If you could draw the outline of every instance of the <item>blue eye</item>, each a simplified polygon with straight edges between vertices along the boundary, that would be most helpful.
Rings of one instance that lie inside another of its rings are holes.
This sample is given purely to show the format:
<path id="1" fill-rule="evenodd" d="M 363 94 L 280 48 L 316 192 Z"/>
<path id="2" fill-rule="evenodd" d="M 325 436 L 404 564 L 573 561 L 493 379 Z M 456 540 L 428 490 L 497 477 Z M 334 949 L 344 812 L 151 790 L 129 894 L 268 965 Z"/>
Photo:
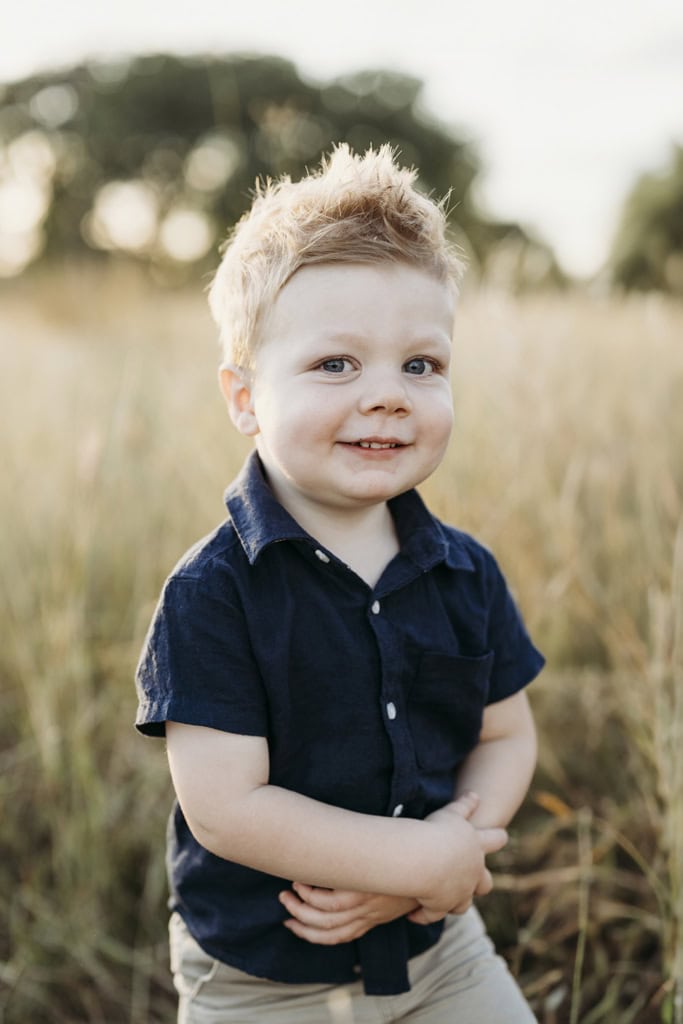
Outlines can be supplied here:
<path id="1" fill-rule="evenodd" d="M 321 369 L 328 373 L 337 374 L 343 373 L 350 365 L 350 360 L 340 357 L 324 360 L 320 365 Z"/>
<path id="2" fill-rule="evenodd" d="M 429 372 L 434 372 L 437 367 L 435 361 L 421 357 L 415 357 L 405 363 L 403 368 L 405 372 L 414 375 L 423 375 Z"/>

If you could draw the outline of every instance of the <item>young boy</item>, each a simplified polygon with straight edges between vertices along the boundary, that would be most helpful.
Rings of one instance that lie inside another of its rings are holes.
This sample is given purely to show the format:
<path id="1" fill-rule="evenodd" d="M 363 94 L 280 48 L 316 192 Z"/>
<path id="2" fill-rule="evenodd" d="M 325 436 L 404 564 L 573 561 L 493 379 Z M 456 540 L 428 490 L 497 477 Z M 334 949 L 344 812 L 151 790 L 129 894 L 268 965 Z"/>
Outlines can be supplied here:
<path id="1" fill-rule="evenodd" d="M 185 555 L 166 582 L 138 667 L 139 730 L 165 737 L 177 801 L 169 826 L 171 953 L 182 1023 L 255 1022 L 395 1021 L 519 1024 L 535 1020 L 501 959 L 496 956 L 471 899 L 492 889 L 484 857 L 505 845 L 505 827 L 525 796 L 535 763 L 535 733 L 524 690 L 544 663 L 529 639 L 494 558 L 478 542 L 432 517 L 414 489 L 441 463 L 453 424 L 449 369 L 454 308 L 461 265 L 446 240 L 443 210 L 413 188 L 414 173 L 397 167 L 387 146 L 359 157 L 340 145 L 318 171 L 295 184 L 286 179 L 260 190 L 225 251 L 209 297 L 226 353 L 219 380 L 235 427 L 255 440 L 255 449 L 226 495 L 229 518 Z"/>

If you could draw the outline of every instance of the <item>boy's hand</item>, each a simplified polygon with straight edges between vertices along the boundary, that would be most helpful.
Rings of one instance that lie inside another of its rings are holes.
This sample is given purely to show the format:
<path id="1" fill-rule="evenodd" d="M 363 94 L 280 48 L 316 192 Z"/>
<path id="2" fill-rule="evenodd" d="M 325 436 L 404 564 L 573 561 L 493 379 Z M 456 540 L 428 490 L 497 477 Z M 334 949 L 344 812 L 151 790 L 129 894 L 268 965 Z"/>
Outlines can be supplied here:
<path id="1" fill-rule="evenodd" d="M 445 878 L 441 889 L 432 895 L 420 899 L 420 907 L 409 914 L 409 920 L 418 924 L 428 924 L 441 919 L 448 914 L 462 914 L 471 906 L 473 895 L 484 895 L 491 891 L 493 885 L 491 876 L 484 862 L 484 855 L 500 850 L 506 843 L 508 838 L 506 831 L 501 828 L 471 829 L 479 849 L 471 849 L 471 837 L 461 832 L 462 838 L 470 849 L 466 871 L 463 863 L 463 872 L 456 877 Z M 468 821 L 479 805 L 479 796 L 469 791 L 424 819 L 443 826 L 452 825 L 454 817 Z"/>
<path id="2" fill-rule="evenodd" d="M 412 898 L 319 888 L 295 882 L 292 890 L 283 891 L 280 895 L 280 900 L 293 918 L 283 924 L 300 938 L 315 944 L 334 945 L 355 940 L 376 926 L 406 915 L 420 906 L 417 900 Z"/>

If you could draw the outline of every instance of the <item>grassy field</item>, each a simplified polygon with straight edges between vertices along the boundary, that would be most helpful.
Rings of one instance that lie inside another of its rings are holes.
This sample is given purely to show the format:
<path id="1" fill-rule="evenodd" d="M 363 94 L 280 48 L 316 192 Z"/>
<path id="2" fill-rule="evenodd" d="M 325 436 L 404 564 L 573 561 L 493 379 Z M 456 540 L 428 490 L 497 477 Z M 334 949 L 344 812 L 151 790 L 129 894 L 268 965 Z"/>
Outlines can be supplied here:
<path id="1" fill-rule="evenodd" d="M 533 789 L 513 828 L 513 843 L 495 859 L 497 891 L 480 905 L 496 941 L 516 972 L 542 1024 L 683 1022 L 683 308 L 656 296 L 615 299 L 582 295 L 515 297 L 483 287 L 464 296 L 457 327 L 454 381 L 458 425 L 446 461 L 424 490 L 435 511 L 492 546 L 509 577 L 534 638 L 548 656 L 548 669 L 530 690 L 541 737 L 540 763 Z M 231 431 L 215 382 L 218 353 L 202 292 L 163 293 L 123 267 L 104 274 L 85 266 L 2 286 L 0 297 L 3 438 L 0 600 L 2 713 L 0 724 L 0 1021 L 4 1024 L 169 1024 L 174 1017 L 165 942 L 164 828 L 171 797 L 162 745 L 134 734 L 133 670 L 161 583 L 183 549 L 223 518 L 222 491 L 242 462 L 247 446 Z"/>

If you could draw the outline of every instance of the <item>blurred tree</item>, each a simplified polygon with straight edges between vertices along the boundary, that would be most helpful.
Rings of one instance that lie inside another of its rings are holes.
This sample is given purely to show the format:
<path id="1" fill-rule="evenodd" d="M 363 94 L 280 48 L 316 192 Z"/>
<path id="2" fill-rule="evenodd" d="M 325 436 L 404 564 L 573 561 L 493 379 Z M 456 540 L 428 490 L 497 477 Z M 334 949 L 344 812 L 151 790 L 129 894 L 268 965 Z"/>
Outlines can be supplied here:
<path id="1" fill-rule="evenodd" d="M 291 62 L 270 56 L 184 57 L 161 55 L 138 57 L 124 62 L 90 63 L 65 71 L 40 74 L 5 87 L 0 119 L 0 274 L 14 274 L 36 259 L 88 251 L 127 252 L 161 270 L 197 274 L 215 264 L 216 245 L 249 204 L 255 177 L 299 176 L 337 141 L 348 141 L 356 151 L 388 141 L 397 147 L 405 164 L 419 166 L 421 187 L 439 197 L 450 192 L 458 241 L 481 267 L 492 244 L 511 236 L 537 258 L 527 262 L 541 278 L 558 276 L 551 250 L 530 238 L 518 224 L 500 225 L 487 220 L 475 209 L 471 187 L 480 169 L 474 150 L 426 111 L 421 102 L 422 83 L 413 77 L 384 70 L 368 70 L 321 84 L 302 79 Z"/>
<path id="2" fill-rule="evenodd" d="M 624 205 L 609 263 L 613 281 L 623 287 L 643 290 L 658 289 L 683 295 L 683 147 L 675 146 L 668 167 L 658 174 L 645 174 L 638 179 Z"/>

